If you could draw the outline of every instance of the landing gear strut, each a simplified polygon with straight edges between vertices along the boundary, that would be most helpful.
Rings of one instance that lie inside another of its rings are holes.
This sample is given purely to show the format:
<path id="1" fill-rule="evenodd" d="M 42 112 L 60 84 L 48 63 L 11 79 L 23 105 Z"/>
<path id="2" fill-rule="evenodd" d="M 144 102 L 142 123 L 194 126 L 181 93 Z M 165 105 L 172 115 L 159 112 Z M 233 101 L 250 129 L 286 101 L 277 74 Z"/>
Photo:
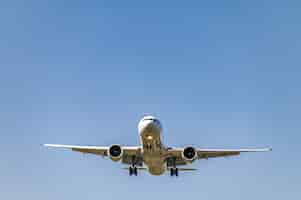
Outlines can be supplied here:
<path id="1" fill-rule="evenodd" d="M 129 174 L 130 176 L 134 175 L 137 176 L 138 174 L 138 170 L 136 166 L 136 160 L 134 155 L 132 158 L 132 164 L 129 168 Z"/>
<path id="2" fill-rule="evenodd" d="M 178 176 L 178 168 L 170 168 L 170 176 L 175 176 L 173 175 Z"/>
<path id="3" fill-rule="evenodd" d="M 133 166 L 130 166 L 129 169 L 129 175 L 132 176 L 133 175 L 137 176 L 138 175 L 138 171 L 137 167 Z"/>
<path id="4" fill-rule="evenodd" d="M 176 166 L 176 158 L 174 158 L 173 157 L 172 162 L 173 167 L 171 168 L 170 169 L 170 176 L 175 176 L 173 175 L 178 176 L 178 168 Z"/>

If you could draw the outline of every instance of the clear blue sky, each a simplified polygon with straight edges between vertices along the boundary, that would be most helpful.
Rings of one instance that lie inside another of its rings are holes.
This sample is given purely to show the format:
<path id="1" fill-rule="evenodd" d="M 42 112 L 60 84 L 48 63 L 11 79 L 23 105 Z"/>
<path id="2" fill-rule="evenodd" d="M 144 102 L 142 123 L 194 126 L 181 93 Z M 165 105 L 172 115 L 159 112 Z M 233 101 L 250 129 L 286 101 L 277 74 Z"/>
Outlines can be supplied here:
<path id="1" fill-rule="evenodd" d="M 300 1 L 261 0 L 247 1 L 107 1 L 92 0 L 88 1 L 17 1 L 12 0 L 0 2 L 0 198 L 13 200 L 24 199 L 38 200 L 69 199 L 77 200 L 112 199 L 180 199 L 241 200 L 268 199 L 279 200 L 300 198 L 301 162 L 300 156 L 301 130 L 301 67 L 300 54 L 301 50 Z M 142 172 L 139 177 L 129 177 L 120 164 L 91 155 L 83 155 L 68 151 L 52 150 L 41 147 L 41 143 L 53 143 L 95 145 L 109 145 L 113 143 L 138 145 L 137 123 L 144 114 L 153 114 L 163 121 L 165 144 L 183 146 L 189 144 L 209 148 L 273 147 L 274 151 L 269 153 L 244 154 L 239 157 L 215 159 L 197 162 L 193 165 L 201 170 L 194 174 L 186 173 L 175 179 L 168 176 L 154 177 Z"/>

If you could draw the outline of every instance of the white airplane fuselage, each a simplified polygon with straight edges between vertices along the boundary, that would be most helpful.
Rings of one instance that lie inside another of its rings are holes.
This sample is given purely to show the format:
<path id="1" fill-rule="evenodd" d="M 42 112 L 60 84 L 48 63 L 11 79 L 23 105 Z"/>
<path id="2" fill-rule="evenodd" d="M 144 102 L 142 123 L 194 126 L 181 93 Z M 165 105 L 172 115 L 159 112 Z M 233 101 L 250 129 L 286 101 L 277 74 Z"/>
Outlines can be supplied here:
<path id="1" fill-rule="evenodd" d="M 162 137 L 162 126 L 159 120 L 154 117 L 150 116 L 147 116 L 140 120 L 138 127 L 139 134 L 142 147 L 143 161 L 144 163 L 147 167 L 149 172 L 154 175 L 159 175 L 163 174 L 166 170 L 167 169 L 167 165 L 165 161 L 164 156 L 166 149 L 163 145 L 161 135 Z"/>

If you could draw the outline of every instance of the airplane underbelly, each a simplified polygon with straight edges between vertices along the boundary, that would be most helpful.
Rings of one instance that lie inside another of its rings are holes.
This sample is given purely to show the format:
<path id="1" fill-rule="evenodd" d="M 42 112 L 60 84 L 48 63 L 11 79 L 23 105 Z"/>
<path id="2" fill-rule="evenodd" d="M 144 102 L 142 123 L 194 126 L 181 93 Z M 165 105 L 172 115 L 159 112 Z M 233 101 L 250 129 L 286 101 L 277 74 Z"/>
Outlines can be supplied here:
<path id="1" fill-rule="evenodd" d="M 155 175 L 162 175 L 165 171 L 165 167 L 161 166 L 163 167 L 149 167 L 148 169 L 150 174 Z"/>
<path id="2" fill-rule="evenodd" d="M 149 172 L 153 175 L 160 175 L 164 173 L 166 169 L 166 165 L 164 161 L 161 157 L 159 152 L 154 152 L 156 153 L 145 153 L 144 156 L 144 162 L 145 164 L 148 168 Z"/>

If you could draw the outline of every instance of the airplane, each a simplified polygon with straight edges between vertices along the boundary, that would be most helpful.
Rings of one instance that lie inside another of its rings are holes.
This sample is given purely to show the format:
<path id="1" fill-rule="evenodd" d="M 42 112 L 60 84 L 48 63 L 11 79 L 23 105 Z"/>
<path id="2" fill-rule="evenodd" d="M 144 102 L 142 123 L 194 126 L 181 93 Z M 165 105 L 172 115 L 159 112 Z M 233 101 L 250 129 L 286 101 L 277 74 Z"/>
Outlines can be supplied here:
<path id="1" fill-rule="evenodd" d="M 122 161 L 120 162 L 129 166 L 123 169 L 128 170 L 130 176 L 134 175 L 137 176 L 139 170 L 147 170 L 152 175 L 161 175 L 168 171 L 170 172 L 170 176 L 178 176 L 180 171 L 192 171 L 197 169 L 191 168 L 177 168 L 185 165 L 190 164 L 196 160 L 219 157 L 234 156 L 244 152 L 262 152 L 271 151 L 271 148 L 253 149 L 213 149 L 197 148 L 192 146 L 180 147 L 182 148 L 166 147 L 162 141 L 162 124 L 156 117 L 150 116 L 145 116 L 139 121 L 138 128 L 141 146 L 123 146 L 116 144 L 109 146 L 82 146 L 72 145 L 50 144 L 44 144 L 44 146 L 49 147 L 69 149 L 73 151 L 98 155 L 104 157 L 108 157 L 114 161 Z"/>

